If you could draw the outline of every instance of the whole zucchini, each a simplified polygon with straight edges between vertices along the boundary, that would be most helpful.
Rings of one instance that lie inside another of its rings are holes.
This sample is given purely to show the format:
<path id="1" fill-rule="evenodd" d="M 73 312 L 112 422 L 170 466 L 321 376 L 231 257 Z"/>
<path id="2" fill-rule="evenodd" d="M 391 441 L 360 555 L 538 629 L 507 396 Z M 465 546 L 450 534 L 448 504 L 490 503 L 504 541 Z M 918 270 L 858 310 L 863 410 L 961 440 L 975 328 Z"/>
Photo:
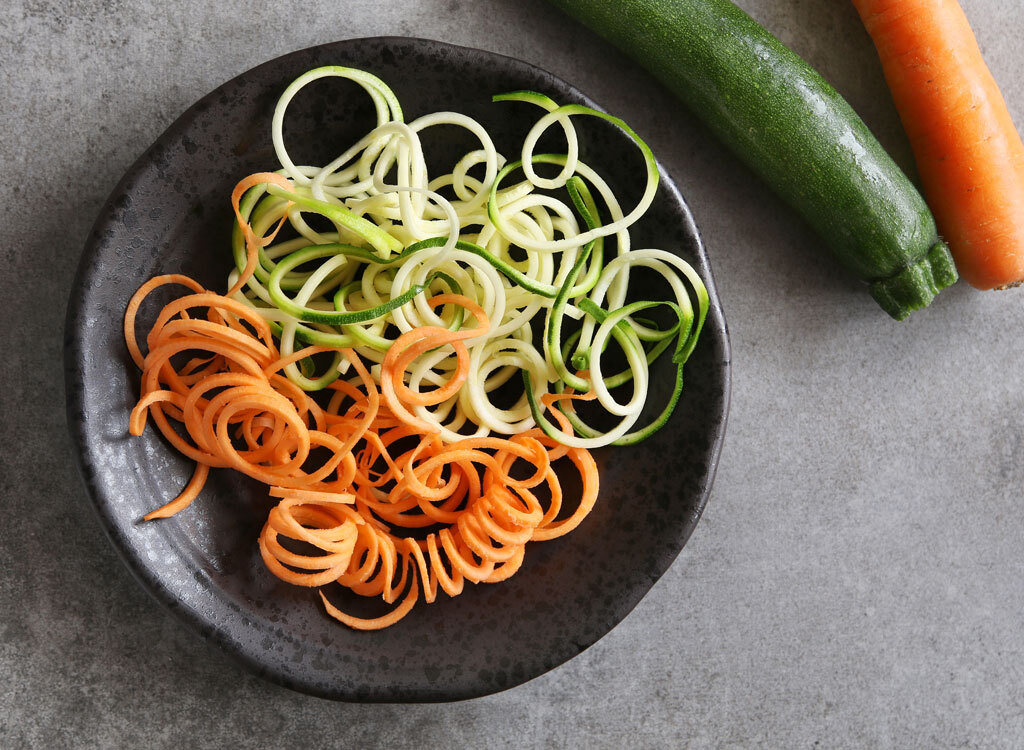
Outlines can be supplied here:
<path id="1" fill-rule="evenodd" d="M 613 42 L 662 81 L 742 160 L 817 230 L 840 261 L 870 285 L 871 294 L 886 312 L 898 320 L 929 304 L 937 292 L 958 280 L 953 260 L 920 193 L 885 151 L 847 102 L 807 63 L 729 0 L 551 0 L 554 4 Z"/>

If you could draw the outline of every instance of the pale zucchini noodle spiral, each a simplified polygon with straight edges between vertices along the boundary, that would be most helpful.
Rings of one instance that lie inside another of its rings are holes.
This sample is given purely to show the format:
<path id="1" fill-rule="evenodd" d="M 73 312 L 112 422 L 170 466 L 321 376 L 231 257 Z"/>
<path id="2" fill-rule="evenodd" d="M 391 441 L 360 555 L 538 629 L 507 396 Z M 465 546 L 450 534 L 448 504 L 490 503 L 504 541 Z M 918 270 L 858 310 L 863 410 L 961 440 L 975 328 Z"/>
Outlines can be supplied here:
<path id="1" fill-rule="evenodd" d="M 497 151 L 488 130 L 477 120 L 456 112 L 432 112 L 407 123 L 395 93 L 375 75 L 351 68 L 330 66 L 308 71 L 289 85 L 278 101 L 272 120 L 272 139 L 282 180 L 256 184 L 241 195 L 233 246 L 236 268 L 229 277 L 229 287 L 245 281 L 233 298 L 255 309 L 279 338 L 283 357 L 311 344 L 338 350 L 349 347 L 370 364 L 370 372 L 377 381 L 388 349 L 397 337 L 424 325 L 460 330 L 464 312 L 449 305 L 433 310 L 427 299 L 435 294 L 462 294 L 477 303 L 492 323 L 487 331 L 466 340 L 470 372 L 463 388 L 439 404 L 415 405 L 411 413 L 447 441 L 492 434 L 515 435 L 536 426 L 561 443 L 580 448 L 640 441 L 665 424 L 680 395 L 683 366 L 695 346 L 707 312 L 708 294 L 695 269 L 669 250 L 632 250 L 629 230 L 649 209 L 658 189 L 659 171 L 649 148 L 622 120 L 579 104 L 561 106 L 542 94 L 521 91 L 493 97 L 496 102 L 515 101 L 536 104 L 541 114 L 512 160 Z M 331 76 L 357 83 L 372 100 L 377 124 L 325 166 L 295 164 L 285 142 L 286 110 L 305 86 Z M 625 211 L 600 172 L 580 159 L 580 137 L 572 119 L 583 116 L 602 118 L 624 131 L 639 149 L 645 172 L 643 193 L 636 205 Z M 442 175 L 429 175 L 420 133 L 438 126 L 463 128 L 479 143 Z M 455 351 L 446 345 L 420 355 L 405 371 L 406 385 L 414 391 L 441 387 L 456 369 Z M 647 398 L 651 362 L 670 348 L 677 379 L 670 402 L 649 425 L 637 429 Z M 337 352 L 328 365 L 308 359 L 288 364 L 283 373 L 299 388 L 313 392 L 348 374 L 350 362 Z M 630 269 L 643 266 L 664 278 L 673 299 L 630 302 Z M 576 413 L 575 402 L 593 401 L 618 421 L 611 429 L 597 430 Z M 539 139 L 554 125 L 561 129 L 565 153 L 535 154 Z M 625 357 L 626 370 L 607 374 L 603 355 L 612 340 Z M 544 403 L 556 402 L 572 426 L 572 434 L 543 417 Z M 642 313 L 658 306 L 671 312 L 672 324 L 662 329 Z M 497 403 L 498 392 L 520 387 L 519 397 Z M 281 224 L 290 227 L 292 237 L 269 241 Z M 537 166 L 559 167 L 556 177 L 541 177 Z M 615 258 L 605 258 L 605 239 L 615 239 Z M 568 337 L 562 334 L 566 319 L 580 321 Z M 251 252 L 259 254 L 254 271 L 245 278 Z M 612 391 L 622 385 L 628 393 L 618 398 Z"/>

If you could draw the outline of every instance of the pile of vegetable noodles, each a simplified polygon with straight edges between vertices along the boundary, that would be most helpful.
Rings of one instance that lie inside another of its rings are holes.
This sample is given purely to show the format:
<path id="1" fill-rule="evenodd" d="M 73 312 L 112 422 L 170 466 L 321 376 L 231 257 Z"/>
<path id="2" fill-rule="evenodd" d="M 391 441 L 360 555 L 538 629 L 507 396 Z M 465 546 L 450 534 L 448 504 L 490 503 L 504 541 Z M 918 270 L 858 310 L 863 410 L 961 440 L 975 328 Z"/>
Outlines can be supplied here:
<path id="1" fill-rule="evenodd" d="M 708 308 L 707 290 L 694 270 L 671 251 L 632 248 L 629 229 L 648 210 L 658 187 L 657 165 L 647 145 L 620 119 L 579 105 L 561 106 L 542 94 L 518 91 L 493 98 L 536 105 L 538 117 L 514 162 L 497 152 L 485 127 L 463 114 L 437 111 L 406 123 L 396 96 L 379 78 L 361 70 L 328 66 L 304 73 L 283 92 L 273 116 L 272 137 L 281 169 L 242 178 L 230 196 L 237 220 L 227 294 L 214 294 L 184 275 L 157 276 L 138 290 L 124 316 L 127 347 L 142 371 L 142 396 L 131 416 L 130 431 L 137 436 L 150 418 L 174 446 L 198 465 L 185 492 L 145 518 L 168 517 L 187 507 L 202 489 L 211 467 L 231 467 L 266 484 L 279 503 L 271 512 L 259 540 L 263 561 L 281 579 L 304 587 L 338 583 L 358 594 L 400 604 L 382 617 L 363 619 L 341 612 L 321 593 L 328 613 L 355 629 L 383 628 L 405 616 L 420 595 L 432 602 L 439 587 L 453 597 L 469 582 L 503 581 L 520 567 L 527 542 L 555 538 L 577 527 L 598 499 L 598 472 L 589 448 L 637 443 L 665 425 L 680 398 L 685 363 L 696 345 Z M 288 105 L 305 85 L 331 75 L 355 81 L 371 96 L 377 125 L 325 167 L 296 165 L 285 146 L 284 123 Z M 636 206 L 624 208 L 598 171 L 582 161 L 574 117 L 599 117 L 621 128 L 635 143 L 647 179 Z M 429 177 L 419 133 L 435 126 L 460 126 L 480 142 L 444 175 Z M 136 314 L 148 294 L 166 284 L 185 285 L 191 293 L 164 306 L 147 336 L 145 355 L 135 338 Z M 671 395 L 653 418 L 645 418 L 651 364 L 664 354 L 676 365 Z M 670 299 L 634 299 L 630 273 L 642 267 L 662 278 Z M 564 498 L 555 465 L 561 460 L 583 478 L 579 498 Z M 534 153 L 541 135 L 554 126 L 565 140 L 565 153 Z"/>

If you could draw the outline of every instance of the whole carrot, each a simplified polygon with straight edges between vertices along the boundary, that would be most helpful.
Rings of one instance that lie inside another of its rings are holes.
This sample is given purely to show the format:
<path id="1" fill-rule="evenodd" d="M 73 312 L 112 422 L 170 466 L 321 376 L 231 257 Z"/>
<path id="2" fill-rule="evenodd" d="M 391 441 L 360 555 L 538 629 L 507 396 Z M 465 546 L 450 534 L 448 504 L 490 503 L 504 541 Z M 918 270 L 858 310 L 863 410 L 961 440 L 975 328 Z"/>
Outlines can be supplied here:
<path id="1" fill-rule="evenodd" d="M 927 199 L 940 229 L 952 252 L 961 276 L 978 289 L 1006 288 L 1024 282 L 1024 147 L 999 89 L 983 59 L 966 16 L 956 0 L 852 0 L 877 49 L 888 85 L 913 149 Z"/>

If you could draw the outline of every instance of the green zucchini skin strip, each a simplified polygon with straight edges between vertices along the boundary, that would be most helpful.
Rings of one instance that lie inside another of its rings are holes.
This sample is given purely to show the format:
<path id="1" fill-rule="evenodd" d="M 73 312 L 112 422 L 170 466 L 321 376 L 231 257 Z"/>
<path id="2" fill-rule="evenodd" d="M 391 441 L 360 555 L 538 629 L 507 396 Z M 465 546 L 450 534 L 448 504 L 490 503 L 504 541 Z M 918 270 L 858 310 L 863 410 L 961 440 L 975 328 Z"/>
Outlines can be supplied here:
<path id="1" fill-rule="evenodd" d="M 648 366 L 652 365 L 672 343 L 671 335 L 676 331 L 672 328 L 663 339 L 659 341 L 645 353 Z M 605 385 L 610 389 L 618 387 L 632 380 L 633 375 L 631 370 L 627 368 L 616 375 L 604 377 Z M 581 331 L 575 331 L 567 340 L 562 350 L 562 359 L 568 359 L 568 352 L 578 339 Z M 554 390 L 559 393 L 563 391 L 565 386 L 564 381 L 555 381 Z"/>
<path id="2" fill-rule="evenodd" d="M 580 309 L 596 318 L 603 324 L 610 324 L 613 337 L 622 347 L 633 347 L 625 335 L 626 319 L 635 312 L 658 306 L 667 306 L 675 312 L 679 323 L 673 328 L 679 331 L 676 349 L 672 359 L 676 365 L 675 382 L 668 402 L 660 414 L 644 427 L 628 433 L 613 441 L 612 445 L 632 445 L 647 439 L 665 425 L 676 408 L 683 389 L 683 367 L 693 348 L 690 344 L 694 331 L 698 332 L 703 325 L 705 313 L 698 312 L 697 325 L 675 303 L 668 301 L 642 301 L 629 304 L 612 312 L 604 311 L 587 298 L 579 302 Z M 529 373 L 523 370 L 522 374 L 532 414 L 539 427 L 551 438 L 558 439 L 560 432 L 543 414 L 543 407 L 538 403 L 534 394 Z M 586 425 L 576 414 L 566 408 L 560 407 L 561 411 L 566 414 L 573 428 L 583 438 L 594 438 L 603 434 Z M 613 387 L 609 381 L 605 380 L 606 386 Z M 615 379 L 621 378 L 621 372 Z"/>
<path id="3" fill-rule="evenodd" d="M 373 308 L 357 311 L 327 311 L 317 310 L 296 304 L 284 294 L 280 284 L 282 276 L 297 266 L 315 259 L 346 254 L 345 249 L 351 246 L 339 245 L 315 245 L 294 252 L 278 262 L 267 283 L 267 289 L 274 304 L 277 308 L 301 321 L 320 323 L 331 325 L 343 325 L 367 322 L 380 317 L 411 300 L 417 295 L 425 290 L 425 286 L 413 285 L 401 295 Z"/>
<path id="4" fill-rule="evenodd" d="M 439 247 L 445 244 L 446 237 L 436 237 L 419 241 L 408 246 L 398 254 L 387 258 L 382 258 L 367 249 L 341 243 L 329 243 L 321 245 L 310 245 L 295 252 L 301 252 L 313 247 L 325 249 L 325 255 L 341 254 L 358 259 L 364 262 L 382 265 L 400 264 L 411 256 L 423 250 Z M 456 244 L 457 249 L 477 255 L 485 260 L 517 286 L 537 295 L 552 299 L 559 293 L 559 287 L 535 281 L 480 246 L 465 240 L 458 240 Z M 263 266 L 261 282 L 268 283 L 273 273 Z M 282 272 L 278 286 L 282 289 L 288 288 L 284 281 L 286 277 L 291 275 L 290 268 L 288 273 Z M 236 253 L 236 266 L 241 261 L 241 269 L 245 266 L 244 245 L 240 259 Z M 572 291 L 576 294 L 586 293 L 590 288 L 578 287 Z M 274 269 L 281 264 L 282 260 L 276 262 L 268 260 L 269 266 Z M 327 253 L 325 248 L 335 248 L 334 252 Z M 591 288 L 596 281 L 596 276 L 590 284 Z M 293 282 L 290 286 L 295 287 L 300 285 Z M 309 274 L 300 274 L 303 279 Z"/>
<path id="5" fill-rule="evenodd" d="M 308 345 L 321 346 L 332 348 L 349 348 L 359 345 L 358 341 L 349 335 L 330 333 L 314 329 L 299 323 L 296 327 L 295 338 Z M 282 331 L 281 323 L 274 321 L 267 321 L 274 335 L 280 338 Z M 256 308 L 257 310 L 266 308 Z"/>
<path id="6" fill-rule="evenodd" d="M 542 93 L 528 90 L 520 90 L 498 94 L 492 96 L 492 102 L 498 103 L 499 102 L 514 101 L 534 104 L 550 112 L 558 108 L 558 104 L 548 96 Z"/>
<path id="7" fill-rule="evenodd" d="M 603 238 L 599 238 L 586 244 L 564 281 L 555 298 L 547 317 L 545 328 L 545 346 L 547 354 L 556 372 L 563 382 L 579 391 L 586 391 L 589 387 L 589 381 L 574 374 L 566 368 L 560 344 L 561 334 L 561 325 L 565 307 L 580 271 L 587 262 L 598 240 Z M 566 186 L 575 205 L 589 230 L 598 226 L 599 220 L 593 200 L 582 180 L 574 176 L 567 181 Z M 593 284 L 597 281 L 595 276 Z"/>
<path id="8" fill-rule="evenodd" d="M 381 257 L 386 258 L 389 254 L 402 251 L 402 243 L 372 222 L 356 215 L 349 209 L 342 205 L 325 202 L 301 194 L 299 189 L 292 193 L 276 185 L 267 185 L 268 194 L 289 200 L 303 208 L 319 214 L 354 232 L 362 237 L 377 250 Z"/>
<path id="9" fill-rule="evenodd" d="M 889 315 L 899 320 L 928 305 L 938 292 L 958 280 L 949 250 L 938 236 L 934 219 L 920 193 L 885 151 L 850 105 L 807 63 L 729 0 L 550 0 L 554 4 L 612 42 L 643 65 L 700 117 L 715 135 L 817 231 L 840 262 L 869 285 L 872 296 Z"/>
<path id="10" fill-rule="evenodd" d="M 478 245 L 464 240 L 457 240 L 456 248 L 479 256 L 516 285 L 534 294 L 548 298 L 554 298 L 558 292 L 558 287 L 537 282 Z M 420 241 L 408 246 L 399 258 L 403 259 L 422 250 L 442 246 L 446 240 L 441 236 Z"/>
<path id="11" fill-rule="evenodd" d="M 425 285 L 413 285 L 404 293 L 377 307 L 356 311 L 347 311 L 344 305 L 345 298 L 353 291 L 359 288 L 361 282 L 355 281 L 338 289 L 334 296 L 333 301 L 341 321 L 334 324 L 346 326 L 351 326 L 378 318 L 410 301 L 420 293 L 426 291 L 434 280 L 439 279 L 445 282 L 453 294 L 462 294 L 461 286 L 450 276 L 444 272 L 436 271 L 430 277 Z M 461 328 L 465 312 L 464 308 L 457 306 L 450 330 L 457 330 Z"/>
<path id="12" fill-rule="evenodd" d="M 645 194 L 656 188 L 660 178 L 660 172 L 652 151 L 638 134 L 621 119 L 603 112 L 581 105 L 565 105 L 550 111 L 549 115 L 555 113 L 562 113 L 566 115 L 588 115 L 603 119 L 617 126 L 629 136 L 640 151 L 643 158 L 648 178 Z M 501 183 L 506 176 L 523 165 L 522 160 L 508 162 L 498 173 L 492 185 L 487 204 L 488 217 L 497 230 L 507 236 L 507 231 L 498 206 L 497 194 Z M 612 224 L 607 227 L 596 227 L 573 239 L 579 247 L 592 239 L 613 234 L 616 230 Z M 566 165 L 566 155 L 555 154 L 532 154 L 530 163 L 544 163 Z"/>

